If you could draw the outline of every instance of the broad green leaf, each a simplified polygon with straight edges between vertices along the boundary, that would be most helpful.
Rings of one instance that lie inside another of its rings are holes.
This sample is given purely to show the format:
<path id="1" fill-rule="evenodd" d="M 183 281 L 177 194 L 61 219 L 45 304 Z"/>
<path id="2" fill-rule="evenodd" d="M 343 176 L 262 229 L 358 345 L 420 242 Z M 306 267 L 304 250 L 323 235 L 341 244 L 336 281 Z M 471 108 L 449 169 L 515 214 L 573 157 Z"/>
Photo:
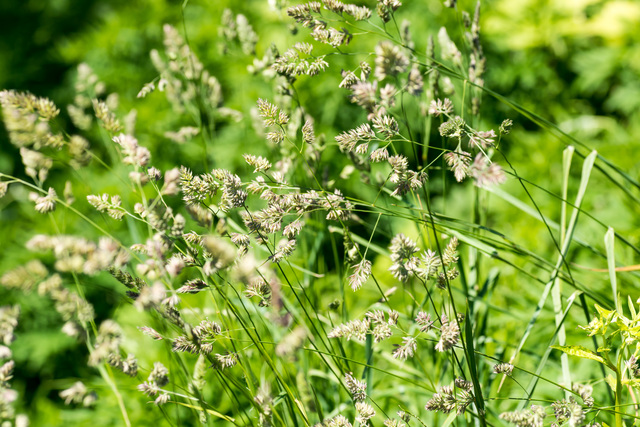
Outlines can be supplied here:
<path id="1" fill-rule="evenodd" d="M 604 359 L 596 353 L 589 349 L 585 347 L 581 346 L 551 346 L 551 348 L 561 351 L 569 355 L 579 357 L 581 358 L 594 360 L 606 365 L 606 363 Z"/>

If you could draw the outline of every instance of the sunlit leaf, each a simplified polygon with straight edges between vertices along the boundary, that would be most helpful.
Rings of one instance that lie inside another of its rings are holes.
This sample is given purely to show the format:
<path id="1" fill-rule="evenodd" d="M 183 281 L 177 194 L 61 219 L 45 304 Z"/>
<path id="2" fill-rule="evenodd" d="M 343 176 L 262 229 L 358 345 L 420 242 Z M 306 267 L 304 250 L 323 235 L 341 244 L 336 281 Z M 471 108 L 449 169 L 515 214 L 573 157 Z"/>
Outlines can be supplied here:
<path id="1" fill-rule="evenodd" d="M 600 356 L 596 353 L 582 346 L 551 346 L 551 348 L 561 351 L 572 356 L 578 357 L 586 359 L 594 360 L 603 364 L 606 364 L 604 358 Z"/>

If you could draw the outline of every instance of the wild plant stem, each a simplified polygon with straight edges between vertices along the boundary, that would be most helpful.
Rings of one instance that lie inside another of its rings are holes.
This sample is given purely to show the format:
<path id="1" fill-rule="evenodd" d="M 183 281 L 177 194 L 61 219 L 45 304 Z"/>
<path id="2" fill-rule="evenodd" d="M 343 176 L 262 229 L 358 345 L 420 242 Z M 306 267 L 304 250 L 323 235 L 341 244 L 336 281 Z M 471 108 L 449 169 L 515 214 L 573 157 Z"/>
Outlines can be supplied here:
<path id="1" fill-rule="evenodd" d="M 622 350 L 619 354 L 616 369 L 616 381 L 615 404 L 615 417 L 616 427 L 625 427 L 622 420 L 623 408 L 621 398 L 622 400 L 622 380 L 621 376 Z"/>
<path id="2" fill-rule="evenodd" d="M 112 390 L 116 399 L 123 418 L 124 422 L 127 427 L 131 427 L 131 422 L 130 422 L 126 408 L 124 404 L 124 401 L 113 379 L 110 374 L 106 372 L 104 367 L 100 367 L 99 371 L 102 377 Z"/>

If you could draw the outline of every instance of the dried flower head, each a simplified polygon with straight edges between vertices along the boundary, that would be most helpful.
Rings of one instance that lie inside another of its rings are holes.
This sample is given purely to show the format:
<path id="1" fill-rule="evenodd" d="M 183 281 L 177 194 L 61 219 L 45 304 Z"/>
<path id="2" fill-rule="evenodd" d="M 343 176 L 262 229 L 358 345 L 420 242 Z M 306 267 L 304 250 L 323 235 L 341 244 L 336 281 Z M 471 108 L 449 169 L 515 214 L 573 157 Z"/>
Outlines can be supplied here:
<path id="1" fill-rule="evenodd" d="M 469 144 L 471 148 L 478 148 L 486 149 L 494 146 L 494 141 L 497 136 L 494 130 L 487 131 L 479 131 L 474 133 L 470 135 Z"/>
<path id="2" fill-rule="evenodd" d="M 370 158 L 370 160 L 375 163 L 377 163 L 385 161 L 389 158 L 389 154 L 385 146 L 381 148 L 376 149 L 371 153 Z"/>
<path id="3" fill-rule="evenodd" d="M 469 167 L 471 160 L 470 153 L 462 151 L 459 146 L 454 152 L 449 152 L 444 155 L 445 160 L 450 167 L 453 172 L 457 182 L 462 182 L 466 176 L 470 174 Z"/>
<path id="4" fill-rule="evenodd" d="M 313 13 L 319 14 L 322 4 L 317 1 L 312 1 L 307 3 L 295 6 L 289 7 L 287 10 L 287 14 L 294 19 L 299 23 L 305 27 L 313 27 L 317 25 L 318 21 L 313 17 Z"/>
<path id="5" fill-rule="evenodd" d="M 343 152 L 348 152 L 352 151 L 357 143 L 361 141 L 370 141 L 376 138 L 375 134 L 368 123 L 364 123 L 366 124 L 361 125 L 356 128 L 340 134 L 335 137 L 336 141 Z"/>
<path id="6" fill-rule="evenodd" d="M 100 212 L 105 212 L 111 217 L 117 220 L 120 220 L 124 217 L 125 213 L 124 209 L 121 206 L 121 199 L 119 195 L 110 196 L 106 193 L 98 196 L 94 195 L 87 195 L 87 201 Z"/>
<path id="7" fill-rule="evenodd" d="M 501 364 L 496 364 L 493 368 L 493 372 L 497 374 L 504 374 L 510 376 L 511 376 L 513 371 L 514 367 L 511 363 L 499 363 Z"/>
<path id="8" fill-rule="evenodd" d="M 392 167 L 393 171 L 389 177 L 390 182 L 396 185 L 396 187 L 392 193 L 393 196 L 401 196 L 406 194 L 411 191 L 422 187 L 423 183 L 426 179 L 426 175 L 423 173 L 419 173 L 408 169 L 408 161 L 406 157 L 402 155 L 397 155 L 388 158 L 388 162 Z"/>
<path id="9" fill-rule="evenodd" d="M 42 182 L 46 180 L 49 171 L 53 165 L 53 160 L 40 152 L 21 147 L 20 149 L 20 153 L 25 169 L 26 174 L 35 180 L 38 180 Z"/>
<path id="10" fill-rule="evenodd" d="M 359 81 L 349 87 L 352 93 L 351 98 L 351 102 L 355 103 L 370 112 L 372 112 L 377 104 L 377 81 L 372 83 L 364 81 Z"/>
<path id="11" fill-rule="evenodd" d="M 259 172 L 263 172 L 269 170 L 272 166 L 270 162 L 265 158 L 261 156 L 257 156 L 245 154 L 243 156 L 248 165 L 254 167 L 254 173 Z"/>
<path id="12" fill-rule="evenodd" d="M 143 327 L 138 327 L 138 328 L 141 332 L 155 340 L 161 340 L 164 338 L 157 331 L 152 328 L 145 326 L 141 326 Z"/>
<path id="13" fill-rule="evenodd" d="M 65 405 L 68 405 L 72 403 L 81 404 L 85 407 L 92 406 L 97 398 L 96 392 L 89 392 L 85 385 L 81 382 L 77 381 L 79 382 L 74 383 L 71 387 L 60 392 L 59 395 L 64 401 Z"/>
<path id="14" fill-rule="evenodd" d="M 375 51 L 376 56 L 375 63 L 375 76 L 378 80 L 382 80 L 388 77 L 393 77 L 405 71 L 409 65 L 409 61 L 406 55 L 401 50 L 399 46 L 388 41 L 382 41 L 376 46 Z"/>
<path id="15" fill-rule="evenodd" d="M 276 106 L 263 99 L 258 99 L 257 104 L 258 110 L 260 115 L 264 120 L 264 124 L 266 127 L 277 126 L 282 126 L 288 123 L 289 119 L 287 115 Z"/>
<path id="16" fill-rule="evenodd" d="M 506 421 L 517 425 L 521 427 L 542 427 L 544 424 L 544 418 L 546 418 L 546 414 L 543 407 L 536 405 L 531 405 L 530 409 L 526 409 L 521 411 L 507 412 L 500 414 L 500 418 Z"/>
<path id="17" fill-rule="evenodd" d="M 442 319 L 442 324 L 440 328 L 440 338 L 438 342 L 435 347 L 436 350 L 442 352 L 447 351 L 454 347 L 458 343 L 460 334 L 458 323 L 455 321 L 451 321 L 443 314 Z"/>
<path id="18" fill-rule="evenodd" d="M 372 406 L 367 403 L 363 402 L 356 402 L 355 407 L 357 412 L 356 421 L 362 426 L 368 425 L 368 420 L 375 416 L 376 412 Z"/>
<path id="19" fill-rule="evenodd" d="M 444 266 L 447 267 L 457 263 L 458 259 L 457 249 L 459 242 L 457 237 L 453 236 L 449 241 L 442 254 L 442 261 Z"/>
<path id="20" fill-rule="evenodd" d="M 116 116 L 110 109 L 108 103 L 94 99 L 92 101 L 95 114 L 96 118 L 100 121 L 101 126 L 106 130 L 112 134 L 120 132 L 123 128 Z"/>
<path id="21" fill-rule="evenodd" d="M 426 249 L 423 253 L 421 257 L 422 265 L 418 272 L 421 278 L 427 279 L 435 276 L 438 270 L 441 265 L 441 260 L 437 253 L 430 249 Z"/>
<path id="22" fill-rule="evenodd" d="M 376 131 L 384 136 L 385 139 L 389 139 L 398 134 L 399 130 L 397 121 L 392 116 L 384 115 L 377 115 L 373 117 L 372 122 Z"/>
<path id="23" fill-rule="evenodd" d="M 273 262 L 277 263 L 281 262 L 289 257 L 293 252 L 296 248 L 297 244 L 297 241 L 293 239 L 289 240 L 284 240 L 279 244 L 275 253 L 268 258 Z"/>
<path id="24" fill-rule="evenodd" d="M 0 283 L 4 286 L 10 289 L 22 289 L 28 292 L 39 282 L 43 280 L 48 274 L 47 268 L 38 260 L 34 259 L 25 264 L 8 271 L 0 278 Z"/>
<path id="25" fill-rule="evenodd" d="M 214 358 L 216 362 L 213 364 L 213 368 L 222 370 L 230 368 L 237 364 L 237 353 L 230 353 L 228 354 L 215 354 Z"/>
<path id="26" fill-rule="evenodd" d="M 245 290 L 245 294 L 248 298 L 257 297 L 260 299 L 259 306 L 265 307 L 271 304 L 272 293 L 272 289 L 269 283 L 261 277 L 256 278 L 251 280 L 247 286 L 247 289 Z"/>
<path id="27" fill-rule="evenodd" d="M 121 134 L 113 137 L 113 141 L 120 146 L 123 156 L 124 154 L 123 163 L 133 165 L 141 168 L 146 166 L 150 160 L 150 153 L 147 148 L 139 146 L 137 139 L 130 135 Z"/>
<path id="28" fill-rule="evenodd" d="M 7 182 L 0 181 L 0 198 L 4 197 L 6 195 L 8 188 L 9 183 Z"/>
<path id="29" fill-rule="evenodd" d="M 502 168 L 496 163 L 490 162 L 486 156 L 482 153 L 478 153 L 475 158 L 469 169 L 469 174 L 474 180 L 474 184 L 479 187 L 487 187 L 493 185 L 498 185 L 504 183 L 506 180 L 506 176 Z"/>
<path id="30" fill-rule="evenodd" d="M 370 321 L 367 319 L 364 320 L 353 320 L 348 322 L 344 324 L 339 325 L 332 329 L 327 336 L 330 338 L 344 337 L 348 340 L 352 339 L 356 339 L 360 341 L 366 341 L 366 335 L 369 333 Z"/>
<path id="31" fill-rule="evenodd" d="M 360 381 L 353 377 L 352 373 L 345 373 L 345 384 L 354 401 L 361 402 L 365 400 L 367 396 L 366 391 L 367 386 L 366 382 Z"/>
<path id="32" fill-rule="evenodd" d="M 312 57 L 311 54 L 314 47 L 308 43 L 296 43 L 292 48 L 276 58 L 272 66 L 274 70 L 283 75 L 291 77 L 302 75 L 307 75 L 312 76 L 317 75 L 320 71 L 324 71 L 329 65 L 324 59 L 324 56 Z M 301 57 L 301 54 L 307 57 Z"/>
<path id="33" fill-rule="evenodd" d="M 420 331 L 423 332 L 427 332 L 433 327 L 434 323 L 434 322 L 431 318 L 430 314 L 426 313 L 427 312 L 420 311 L 416 316 L 415 321 L 418 325 L 420 327 Z"/>
<path id="34" fill-rule="evenodd" d="M 392 332 L 390 327 L 388 323 L 379 323 L 374 326 L 371 333 L 376 343 L 380 342 L 392 336 Z"/>
<path id="35" fill-rule="evenodd" d="M 350 89 L 358 80 L 358 79 L 353 71 L 342 70 L 341 74 L 342 74 L 343 79 L 339 85 L 340 88 L 346 89 Z"/>
<path id="36" fill-rule="evenodd" d="M 368 7 L 364 6 L 358 6 L 351 4 L 345 4 L 342 11 L 347 14 L 352 16 L 356 21 L 368 20 L 371 16 L 372 12 Z"/>
<path id="37" fill-rule="evenodd" d="M 505 119 L 501 124 L 499 128 L 500 133 L 505 135 L 510 133 L 511 128 L 513 124 L 513 121 L 510 119 Z"/>
<path id="38" fill-rule="evenodd" d="M 371 267 L 372 265 L 370 261 L 363 259 L 357 264 L 353 266 L 354 272 L 349 278 L 349 282 L 351 287 L 353 291 L 359 290 L 369 277 L 371 273 Z"/>
<path id="39" fill-rule="evenodd" d="M 452 102 L 447 97 L 443 100 L 439 99 L 435 100 L 432 100 L 429 106 L 428 113 L 433 116 L 437 117 L 442 114 L 449 115 L 453 112 L 454 108 Z"/>
<path id="40" fill-rule="evenodd" d="M 417 347 L 416 338 L 408 336 L 402 339 L 402 345 L 397 346 L 393 353 L 393 357 L 404 361 L 408 358 L 413 357 Z"/>
<path id="41" fill-rule="evenodd" d="M 15 306 L 4 306 L 0 307 L 0 338 L 3 343 L 8 346 L 15 340 L 14 331 L 18 324 L 18 317 L 20 310 L 19 306 L 17 305 Z"/>
<path id="42" fill-rule="evenodd" d="M 390 21 L 393 14 L 402 4 L 399 0 L 378 0 L 376 11 L 378 15 L 385 23 Z"/>
<path id="43" fill-rule="evenodd" d="M 403 282 L 407 281 L 409 277 L 415 274 L 418 268 L 419 259 L 413 255 L 419 250 L 415 242 L 403 234 L 398 234 L 392 239 L 390 248 L 391 254 L 392 265 L 389 269 L 395 278 Z"/>
<path id="44" fill-rule="evenodd" d="M 35 202 L 35 210 L 43 214 L 51 212 L 55 210 L 56 206 L 57 198 L 57 194 L 54 189 L 50 187 L 48 190 L 47 195 L 45 196 L 36 197 Z"/>
<path id="45" fill-rule="evenodd" d="M 573 384 L 572 389 L 575 393 L 579 394 L 583 401 L 585 406 L 590 407 L 594 406 L 594 398 L 592 397 L 593 389 L 592 385 L 584 384 L 579 384 L 575 383 L 577 384 Z"/>
<path id="46" fill-rule="evenodd" d="M 459 415 L 465 412 L 467 406 L 473 402 L 472 386 L 470 382 L 459 379 L 455 379 L 454 386 L 444 386 L 440 388 L 426 404 L 425 409 L 432 411 L 437 411 L 445 413 L 449 413 L 455 409 L 458 415 Z"/>
<path id="47" fill-rule="evenodd" d="M 3 118 L 11 143 L 18 147 L 33 147 L 36 151 L 43 147 L 52 147 L 58 149 L 63 146 L 64 140 L 63 135 L 51 133 L 49 122 L 59 114 L 59 110 L 52 101 L 46 98 L 40 98 L 28 93 L 23 93 L 10 90 L 2 90 L 0 94 L 0 105 L 3 110 Z"/>
<path id="48" fill-rule="evenodd" d="M 399 314 L 396 310 L 389 310 L 388 313 L 388 324 L 391 325 L 397 325 Z"/>
<path id="49" fill-rule="evenodd" d="M 338 415 L 324 422 L 325 427 L 352 427 L 352 425 L 348 420 L 347 418 L 342 415 Z"/>

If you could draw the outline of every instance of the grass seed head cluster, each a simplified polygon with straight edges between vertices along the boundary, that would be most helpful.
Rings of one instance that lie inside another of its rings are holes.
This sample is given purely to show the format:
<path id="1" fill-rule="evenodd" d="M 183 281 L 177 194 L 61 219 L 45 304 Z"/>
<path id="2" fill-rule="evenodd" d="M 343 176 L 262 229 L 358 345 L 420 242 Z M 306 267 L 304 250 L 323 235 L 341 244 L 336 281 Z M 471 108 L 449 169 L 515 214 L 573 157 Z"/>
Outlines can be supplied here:
<path id="1" fill-rule="evenodd" d="M 476 196 L 510 180 L 498 161 L 501 141 L 513 124 L 508 118 L 493 129 L 480 128 L 486 62 L 481 43 L 479 2 L 471 14 L 461 12 L 462 46 L 444 26 L 422 46 L 412 38 L 410 21 L 399 22 L 403 4 L 396 0 L 378 0 L 373 7 L 325 0 L 283 8 L 302 38 L 281 53 L 272 46 L 259 58 L 259 38 L 247 16 L 225 10 L 218 31 L 226 52 L 235 48 L 254 59 L 248 70 L 274 86 L 270 97 L 251 99 L 251 108 L 244 112 L 226 106 L 221 82 L 209 72 L 178 29 L 164 25 L 164 50 L 150 53 L 158 77 L 142 85 L 137 98 L 165 97 L 175 114 L 189 118 L 190 124 L 163 134 L 178 148 L 201 144 L 201 163 L 164 166 L 136 136 L 136 113 L 122 114 L 117 99 L 85 63 L 78 67 L 74 100 L 65 110 L 73 126 L 60 130 L 59 109 L 51 100 L 12 90 L 0 91 L 3 118 L 11 143 L 18 148 L 25 174 L 0 174 L 0 195 L 28 204 L 55 225 L 49 234 L 34 234 L 26 244 L 34 259 L 4 273 L 0 281 L 5 288 L 48 298 L 63 321 L 62 332 L 87 346 L 87 363 L 107 386 L 93 391 L 89 381 L 74 381 L 58 393 L 66 405 L 93 407 L 109 392 L 115 397 L 123 424 L 131 425 L 127 376 L 135 380 L 139 398 L 174 410 L 159 409 L 157 413 L 175 421 L 191 418 L 204 425 L 237 425 L 400 426 L 445 423 L 441 414 L 454 414 L 462 424 L 498 425 L 500 419 L 518 426 L 543 426 L 547 417 L 557 425 L 595 425 L 598 412 L 591 385 L 557 384 L 558 401 L 518 409 L 497 399 L 493 379 L 519 375 L 517 361 L 501 362 L 505 352 L 497 342 L 473 349 L 488 339 L 479 328 L 487 327 L 475 304 L 484 301 L 479 280 L 470 288 L 469 274 L 478 275 L 479 231 L 458 227 L 433 206 L 438 186 L 466 186 L 471 179 Z M 337 84 L 329 89 L 350 103 L 345 106 L 357 119 L 350 128 L 317 131 L 315 119 L 297 91 L 324 75 L 333 75 Z M 13 410 L 11 345 L 19 313 L 17 305 L 0 308 L 0 418 L 12 425 L 26 425 L 26 418 Z M 93 278 L 106 273 L 116 285 L 124 302 L 139 312 L 137 329 L 124 328 L 118 319 L 98 316 L 84 292 Z M 218 127 L 243 126 L 251 118 L 262 146 L 248 145 L 236 168 L 215 167 L 223 145 L 241 143 L 216 139 Z M 605 328 L 617 319 L 626 348 L 638 342 L 633 321 L 618 313 L 602 311 L 585 329 L 611 340 Z M 113 174 L 114 185 L 81 198 L 73 194 L 82 172 L 94 168 Z M 636 353 L 617 364 L 607 361 L 620 380 L 638 381 Z M 132 352 L 131 339 L 157 344 L 168 351 L 160 361 Z M 95 237 L 63 233 L 61 211 L 88 225 Z M 352 68 L 339 71 L 333 61 L 348 54 Z M 216 405 L 223 393 L 230 403 L 220 412 Z M 30 191 L 25 199 L 12 189 L 19 185 Z M 371 51 L 348 50 L 359 41 Z M 444 3 L 456 14 L 456 1 Z M 356 178 L 356 188 L 344 183 Z"/>

